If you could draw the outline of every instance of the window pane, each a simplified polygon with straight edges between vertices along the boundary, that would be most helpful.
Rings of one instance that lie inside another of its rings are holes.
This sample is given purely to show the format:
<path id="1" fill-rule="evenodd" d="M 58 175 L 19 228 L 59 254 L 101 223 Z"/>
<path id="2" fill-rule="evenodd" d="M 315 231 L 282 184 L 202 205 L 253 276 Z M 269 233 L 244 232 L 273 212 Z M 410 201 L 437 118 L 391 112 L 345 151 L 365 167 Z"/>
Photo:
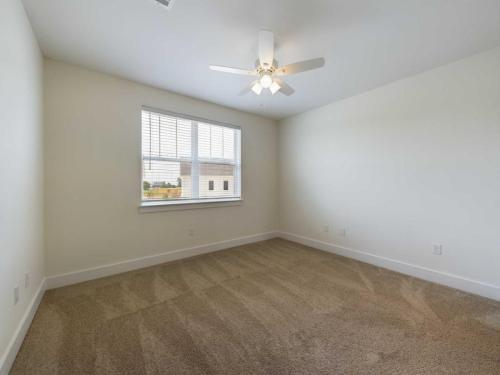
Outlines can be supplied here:
<path id="1" fill-rule="evenodd" d="M 200 172 L 199 181 L 199 190 L 200 198 L 214 198 L 231 197 L 235 196 L 235 183 L 234 185 L 236 168 L 234 165 L 210 163 L 201 163 L 199 168 Z M 227 184 L 227 189 L 224 188 Z"/>
<path id="2" fill-rule="evenodd" d="M 177 123 L 177 158 L 186 158 L 190 159 L 192 154 L 191 147 L 191 140 L 192 122 L 188 120 L 179 119 Z"/>
<path id="3" fill-rule="evenodd" d="M 239 131 L 239 130 L 231 128 L 215 125 L 203 123 L 198 123 L 198 151 L 200 159 L 211 160 L 216 159 L 235 160 L 235 150 L 234 146 L 235 138 L 235 132 Z"/>
<path id="4" fill-rule="evenodd" d="M 191 139 L 192 121 L 178 118 L 148 111 L 142 111 L 142 155 L 143 163 L 142 167 L 143 173 L 143 200 L 187 199 L 192 198 L 191 176 L 186 177 L 182 175 L 183 164 L 190 164 L 192 155 Z"/>
<path id="5" fill-rule="evenodd" d="M 234 150 L 235 130 L 233 129 L 227 128 L 223 128 L 223 143 L 224 147 L 223 152 L 223 157 L 226 159 L 234 159 L 235 155 L 234 154 Z"/>
<path id="6" fill-rule="evenodd" d="M 211 146 L 210 125 L 202 123 L 198 123 L 198 153 L 200 158 L 207 159 L 211 158 Z"/>
<path id="7" fill-rule="evenodd" d="M 143 199 L 148 200 L 183 199 L 190 199 L 192 196 L 191 173 L 191 162 L 177 162 L 150 160 L 143 160 Z"/>
<path id="8" fill-rule="evenodd" d="M 210 133 L 211 139 L 211 158 L 219 158 L 219 159 L 223 158 L 223 130 L 221 127 L 215 126 L 211 125 L 213 126 L 210 126 L 211 130 L 211 135 Z"/>
<path id="9" fill-rule="evenodd" d="M 191 132 L 192 123 L 190 120 L 178 119 L 173 117 L 146 111 L 143 111 L 142 118 L 142 145 L 143 155 L 147 155 L 153 157 L 171 158 L 175 159 L 180 158 L 187 159 L 191 158 Z"/>

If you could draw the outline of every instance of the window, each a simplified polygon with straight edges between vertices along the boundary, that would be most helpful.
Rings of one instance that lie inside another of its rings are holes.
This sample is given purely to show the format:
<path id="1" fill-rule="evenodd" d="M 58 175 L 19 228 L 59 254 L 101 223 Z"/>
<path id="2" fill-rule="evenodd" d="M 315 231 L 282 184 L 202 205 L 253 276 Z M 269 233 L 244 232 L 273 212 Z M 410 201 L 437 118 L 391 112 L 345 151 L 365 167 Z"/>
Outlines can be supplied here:
<path id="1" fill-rule="evenodd" d="M 172 114 L 143 108 L 142 113 L 142 202 L 191 203 L 240 199 L 241 193 L 241 130 L 237 127 L 181 115 Z"/>

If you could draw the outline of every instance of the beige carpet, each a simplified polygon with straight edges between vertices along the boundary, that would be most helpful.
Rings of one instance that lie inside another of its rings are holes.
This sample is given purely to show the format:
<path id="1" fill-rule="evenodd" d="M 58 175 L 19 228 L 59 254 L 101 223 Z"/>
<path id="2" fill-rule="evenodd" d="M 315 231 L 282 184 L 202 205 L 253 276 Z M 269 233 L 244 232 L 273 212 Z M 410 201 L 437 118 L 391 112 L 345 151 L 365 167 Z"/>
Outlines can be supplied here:
<path id="1" fill-rule="evenodd" d="M 367 374 L 500 374 L 500 303 L 488 300 L 282 240 L 276 239 L 50 291 L 45 296 L 12 370 L 13 374 Z"/>

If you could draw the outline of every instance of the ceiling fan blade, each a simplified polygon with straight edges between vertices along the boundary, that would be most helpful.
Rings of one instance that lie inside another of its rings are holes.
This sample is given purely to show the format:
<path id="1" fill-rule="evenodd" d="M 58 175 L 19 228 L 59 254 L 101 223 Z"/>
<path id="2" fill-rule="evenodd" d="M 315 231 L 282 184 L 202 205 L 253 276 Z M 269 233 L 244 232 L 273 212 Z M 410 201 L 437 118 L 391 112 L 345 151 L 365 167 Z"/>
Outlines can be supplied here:
<path id="1" fill-rule="evenodd" d="M 212 70 L 217 71 L 234 74 L 252 76 L 258 76 L 258 74 L 255 70 L 251 70 L 236 68 L 221 66 L 211 65 L 209 68 Z"/>
<path id="2" fill-rule="evenodd" d="M 260 63 L 263 68 L 269 68 L 273 65 L 274 53 L 274 34 L 270 31 L 266 31 L 264 30 L 259 32 L 259 59 Z"/>
<path id="3" fill-rule="evenodd" d="M 292 95 L 295 91 L 293 88 L 282 80 L 277 78 L 275 78 L 276 83 L 278 83 L 280 87 L 280 89 L 279 91 L 285 95 L 288 96 Z"/>
<path id="4" fill-rule="evenodd" d="M 248 94 L 251 90 L 252 92 L 252 87 L 259 81 L 257 80 L 248 84 L 238 95 L 241 96 Z"/>
<path id="5" fill-rule="evenodd" d="M 323 67 L 325 64 L 325 58 L 316 58 L 314 59 L 308 60 L 291 64 L 278 68 L 275 73 L 276 75 L 281 76 L 289 75 L 294 74 Z"/>

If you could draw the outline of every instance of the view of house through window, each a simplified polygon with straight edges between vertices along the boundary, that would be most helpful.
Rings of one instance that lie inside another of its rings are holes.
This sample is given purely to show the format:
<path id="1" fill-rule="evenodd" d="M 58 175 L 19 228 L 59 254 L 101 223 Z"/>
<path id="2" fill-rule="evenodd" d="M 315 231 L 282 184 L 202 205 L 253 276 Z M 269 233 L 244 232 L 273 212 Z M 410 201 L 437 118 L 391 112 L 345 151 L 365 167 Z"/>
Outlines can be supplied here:
<path id="1" fill-rule="evenodd" d="M 142 109 L 142 201 L 173 201 L 190 200 L 201 201 L 209 199 L 232 199 L 240 197 L 241 171 L 241 130 L 236 127 L 212 123 L 206 120 L 195 120 L 190 118 L 156 112 L 152 110 Z"/>

